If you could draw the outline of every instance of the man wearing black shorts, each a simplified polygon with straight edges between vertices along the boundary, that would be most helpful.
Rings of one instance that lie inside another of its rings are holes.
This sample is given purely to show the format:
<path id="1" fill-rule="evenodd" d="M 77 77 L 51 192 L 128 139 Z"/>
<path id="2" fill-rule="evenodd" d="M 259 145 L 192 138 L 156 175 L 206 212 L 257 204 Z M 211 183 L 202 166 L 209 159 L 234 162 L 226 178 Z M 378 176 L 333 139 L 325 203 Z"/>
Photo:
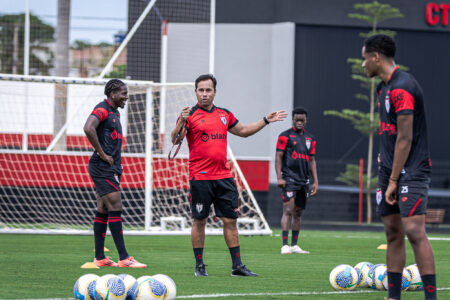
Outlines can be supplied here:
<path id="1" fill-rule="evenodd" d="M 277 141 L 275 166 L 278 187 L 282 188 L 283 212 L 281 221 L 282 233 L 282 243 L 281 254 L 289 254 L 293 253 L 306 254 L 310 254 L 298 246 L 298 239 L 301 223 L 301 216 L 304 209 L 306 208 L 307 198 L 316 194 L 318 187 L 318 181 L 315 158 L 316 148 L 316 140 L 310 133 L 305 130 L 308 112 L 303 108 L 299 107 L 292 110 L 292 119 L 293 127 L 280 134 Z M 292 237 L 290 247 L 288 244 L 288 234 L 290 226 L 292 226 Z M 311 189 L 309 191 L 310 182 L 311 177 L 313 181 Z"/>
<path id="2" fill-rule="evenodd" d="M 107 98 L 96 106 L 87 120 L 84 126 L 84 132 L 95 150 L 89 162 L 89 173 L 94 183 L 96 192 L 97 204 L 97 210 L 94 221 L 95 254 L 94 263 L 100 267 L 106 266 L 119 267 L 144 268 L 148 266 L 137 261 L 133 257 L 128 255 L 124 242 L 122 228 L 122 206 L 120 190 L 120 180 L 122 172 L 121 150 L 122 144 L 122 130 L 118 108 L 124 108 L 125 104 L 128 99 L 128 90 L 126 85 L 121 81 L 117 79 L 113 79 L 108 81 L 105 87 L 105 94 Z M 119 262 L 116 263 L 104 255 L 104 244 L 108 222 L 117 249 L 119 254 Z"/>
<path id="3" fill-rule="evenodd" d="M 283 110 L 270 113 L 259 121 L 246 125 L 241 124 L 229 110 L 215 106 L 213 102 L 216 92 L 216 80 L 211 74 L 199 76 L 195 82 L 195 90 L 198 103 L 193 107 L 187 107 L 183 108 L 176 125 L 171 134 L 173 143 L 179 143 L 178 135 L 187 137 L 189 152 L 190 203 L 192 215 L 194 219 L 191 234 L 191 240 L 196 261 L 195 276 L 208 276 L 203 259 L 203 253 L 206 221 L 210 211 L 210 205 L 214 204 L 215 213 L 223 222 L 223 229 L 224 237 L 232 258 L 232 276 L 258 276 L 241 263 L 239 237 L 236 222 L 238 215 L 238 192 L 233 178 L 227 165 L 227 132 L 243 137 L 254 134 L 272 122 L 280 121 L 286 118 L 286 114 Z"/>
<path id="4" fill-rule="evenodd" d="M 400 299 L 402 282 L 402 274 L 406 259 L 405 246 L 405 234 L 411 244 L 422 279 L 426 299 L 436 299 L 436 288 L 435 265 L 433 251 L 426 234 L 425 227 L 425 218 L 430 177 L 430 171 L 431 163 L 429 153 L 423 94 L 421 88 L 413 76 L 399 69 L 396 65 L 394 60 L 396 45 L 393 39 L 385 35 L 375 35 L 365 40 L 362 50 L 363 61 L 362 66 L 370 78 L 378 75 L 381 81 L 377 88 L 378 103 L 380 118 L 380 131 L 379 178 L 377 194 L 377 211 L 380 215 L 384 224 L 387 241 L 386 263 L 388 271 L 389 292 L 389 299 Z"/>

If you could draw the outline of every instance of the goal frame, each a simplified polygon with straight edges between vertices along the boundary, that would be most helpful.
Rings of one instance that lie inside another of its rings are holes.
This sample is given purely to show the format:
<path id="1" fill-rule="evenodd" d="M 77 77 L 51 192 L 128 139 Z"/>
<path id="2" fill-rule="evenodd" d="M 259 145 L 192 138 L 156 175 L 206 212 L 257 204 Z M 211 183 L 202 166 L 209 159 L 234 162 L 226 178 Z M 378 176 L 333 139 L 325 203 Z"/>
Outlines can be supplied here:
<path id="1" fill-rule="evenodd" d="M 154 158 L 162 157 L 163 155 L 153 154 L 152 150 L 153 140 L 153 105 L 146 105 L 146 117 L 145 121 L 148 126 L 145 134 L 146 138 L 145 149 L 145 154 L 134 154 L 122 153 L 122 157 L 133 156 L 137 156 L 141 157 L 145 155 L 145 218 L 145 230 L 123 230 L 126 235 L 189 235 L 191 232 L 191 228 L 182 226 L 182 230 L 164 230 L 159 227 L 152 226 L 152 202 L 153 187 L 152 182 L 153 166 L 152 162 Z M 43 76 L 0 74 L 0 81 L 7 81 L 34 82 L 43 83 L 66 84 L 99 85 L 105 85 L 109 79 Z M 264 228 L 259 228 L 255 225 L 252 229 L 247 229 L 239 230 L 240 235 L 271 235 L 272 231 L 269 226 L 232 151 L 229 145 L 227 145 L 227 152 L 229 160 L 231 161 L 252 203 Z M 16 228 L 9 228 L 0 222 L 0 233 L 23 234 L 65 234 L 90 235 L 94 232 L 92 230 L 62 229 L 38 229 Z M 191 86 L 194 88 L 194 83 L 190 82 L 172 83 L 156 83 L 151 81 L 129 80 L 123 80 L 129 87 L 137 86 L 146 88 L 146 103 L 153 103 L 153 89 L 157 87 L 162 87 Z M 38 150 L 27 150 L 29 149 L 16 150 L 0 149 L 0 153 L 23 154 L 25 153 L 47 155 L 70 155 L 91 156 L 93 152 L 61 151 L 53 151 L 50 144 L 46 151 Z M 206 228 L 206 235 L 223 235 L 223 229 L 221 228 Z M 238 223 L 247 223 L 252 224 L 253 220 L 246 218 L 238 219 Z M 183 155 L 174 159 L 187 159 Z M 85 103 L 79 103 L 79 108 Z M 57 135 L 52 142 L 57 138 Z"/>

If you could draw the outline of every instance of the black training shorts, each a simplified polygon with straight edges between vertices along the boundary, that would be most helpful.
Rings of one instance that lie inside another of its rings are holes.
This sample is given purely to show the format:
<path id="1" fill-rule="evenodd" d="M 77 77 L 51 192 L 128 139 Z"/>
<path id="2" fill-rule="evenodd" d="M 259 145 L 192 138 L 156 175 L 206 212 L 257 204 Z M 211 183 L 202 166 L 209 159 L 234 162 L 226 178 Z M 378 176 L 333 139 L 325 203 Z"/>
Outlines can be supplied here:
<path id="1" fill-rule="evenodd" d="M 214 180 L 195 180 L 195 176 L 190 182 L 190 206 L 193 218 L 196 219 L 203 219 L 209 216 L 211 204 L 214 204 L 215 215 L 219 217 L 233 218 L 234 219 L 238 218 L 238 208 L 239 204 L 237 188 L 234 179 L 230 178 Z"/>
<path id="2" fill-rule="evenodd" d="M 386 203 L 385 199 L 385 195 L 389 182 L 389 177 L 379 174 L 378 188 L 376 193 L 377 211 L 378 215 L 383 216 L 400 213 L 401 217 L 405 217 L 426 214 L 427 201 L 428 199 L 429 179 L 417 180 L 405 180 L 401 178 L 398 184 L 398 190 L 397 192 L 398 196 L 397 203 L 393 205 Z"/>
<path id="3" fill-rule="evenodd" d="M 310 189 L 309 185 L 301 185 L 303 186 L 291 187 L 287 186 L 287 187 L 282 189 L 282 199 L 285 204 L 287 202 L 294 198 L 295 200 L 295 205 L 301 209 L 305 209 L 306 208 L 307 200 L 309 196 Z"/>
<path id="4" fill-rule="evenodd" d="M 107 177 L 103 177 L 91 176 L 92 179 L 94 183 L 96 192 L 98 193 L 100 197 L 101 197 L 110 193 L 116 192 L 120 191 L 120 179 L 121 175 L 113 175 L 115 176 Z"/>

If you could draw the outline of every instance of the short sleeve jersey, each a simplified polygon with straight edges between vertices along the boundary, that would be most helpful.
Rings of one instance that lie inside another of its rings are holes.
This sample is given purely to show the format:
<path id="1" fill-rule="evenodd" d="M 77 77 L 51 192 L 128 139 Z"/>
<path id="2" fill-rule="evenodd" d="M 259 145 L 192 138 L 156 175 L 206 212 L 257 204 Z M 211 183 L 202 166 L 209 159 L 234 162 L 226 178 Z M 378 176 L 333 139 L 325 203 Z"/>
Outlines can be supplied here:
<path id="1" fill-rule="evenodd" d="M 411 179 L 420 179 L 425 174 L 429 173 L 431 164 L 428 145 L 427 130 L 422 89 L 412 75 L 406 72 L 402 71 L 397 67 L 392 74 L 390 79 L 386 85 L 383 81 L 377 87 L 378 104 L 380 119 L 380 123 L 379 134 L 381 139 L 380 144 L 380 152 L 381 166 L 388 171 L 389 175 L 392 169 L 395 147 L 397 136 L 397 117 L 400 115 L 413 115 L 413 139 L 409 155 L 401 174 L 408 173 Z"/>
<path id="2" fill-rule="evenodd" d="M 189 177 L 191 181 L 194 177 L 197 180 L 214 180 L 228 178 L 232 177 L 229 167 L 227 165 L 227 132 L 239 122 L 232 113 L 226 109 L 213 106 L 211 110 L 209 111 L 197 105 L 192 108 L 190 115 L 187 119 L 186 124 L 187 133 L 186 137 L 188 142 L 189 152 Z"/>
<path id="3" fill-rule="evenodd" d="M 120 114 L 117 109 L 115 111 L 110 103 L 106 98 L 105 100 L 96 105 L 91 115 L 99 119 L 100 123 L 96 130 L 98 139 L 101 147 L 106 154 L 112 156 L 114 160 L 114 164 L 112 167 L 98 156 L 97 152 L 95 150 L 90 160 L 92 175 L 101 177 L 110 176 L 116 174 L 122 174 L 121 148 L 122 146 L 122 129 L 120 121 Z"/>
<path id="4" fill-rule="evenodd" d="M 292 127 L 292 128 L 281 133 L 278 138 L 275 151 L 284 153 L 282 163 L 282 175 L 286 182 L 287 186 L 292 185 L 304 185 L 309 183 L 309 179 L 311 175 L 310 170 L 310 158 L 316 154 L 316 140 L 310 133 L 304 130 L 302 135 Z"/>

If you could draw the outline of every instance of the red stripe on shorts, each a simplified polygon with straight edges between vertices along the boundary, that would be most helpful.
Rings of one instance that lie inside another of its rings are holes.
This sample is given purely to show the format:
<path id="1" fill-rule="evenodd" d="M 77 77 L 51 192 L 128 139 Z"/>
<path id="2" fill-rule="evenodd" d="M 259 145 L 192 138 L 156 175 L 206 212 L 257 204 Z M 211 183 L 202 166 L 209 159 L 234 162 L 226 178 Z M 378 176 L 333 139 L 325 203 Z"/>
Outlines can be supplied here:
<path id="1" fill-rule="evenodd" d="M 412 216 L 413 213 L 417 207 L 420 203 L 421 202 L 421 198 L 419 198 L 419 199 L 410 212 L 408 216 Z"/>
<path id="2" fill-rule="evenodd" d="M 119 188 L 117 187 L 107 179 L 105 179 L 108 183 L 112 185 L 118 192 L 119 190 Z"/>

